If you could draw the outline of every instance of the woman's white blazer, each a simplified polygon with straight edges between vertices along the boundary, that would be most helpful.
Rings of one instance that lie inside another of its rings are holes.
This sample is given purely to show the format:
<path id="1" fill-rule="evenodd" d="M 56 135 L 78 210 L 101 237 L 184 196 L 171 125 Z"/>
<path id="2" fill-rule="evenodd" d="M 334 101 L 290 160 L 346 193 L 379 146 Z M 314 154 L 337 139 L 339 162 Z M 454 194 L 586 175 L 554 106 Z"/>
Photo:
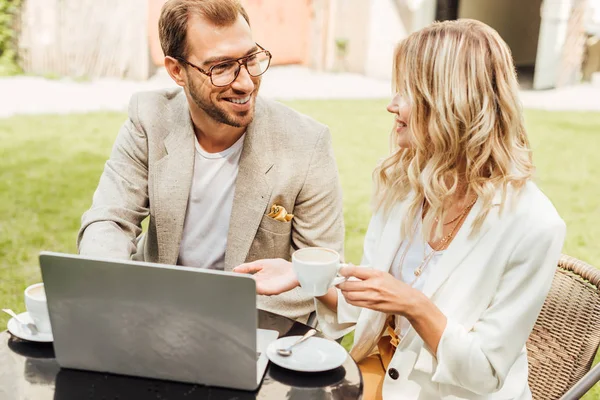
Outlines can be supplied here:
<path id="1" fill-rule="evenodd" d="M 501 190 L 496 193 L 492 208 L 478 233 L 471 235 L 471 225 L 482 206 L 478 199 L 455 238 L 430 272 L 423 291 L 447 317 L 447 324 L 435 355 L 429 350 L 412 327 L 401 341 L 388 367 L 383 386 L 383 400 L 404 399 L 530 399 L 531 395 L 527 382 L 528 368 L 525 344 L 548 293 L 561 252 L 565 235 L 565 225 L 550 201 L 531 181 L 512 202 L 510 189 L 500 214 Z M 354 344 L 349 354 L 359 362 L 374 350 L 384 326 L 386 314 L 349 305 L 338 290 L 338 311 L 334 314 L 316 299 L 319 326 L 328 337 L 339 337 L 355 328 Z M 401 244 L 401 229 L 408 200 L 398 204 L 386 214 L 379 212 L 372 217 L 365 239 L 362 265 L 388 272 Z"/>

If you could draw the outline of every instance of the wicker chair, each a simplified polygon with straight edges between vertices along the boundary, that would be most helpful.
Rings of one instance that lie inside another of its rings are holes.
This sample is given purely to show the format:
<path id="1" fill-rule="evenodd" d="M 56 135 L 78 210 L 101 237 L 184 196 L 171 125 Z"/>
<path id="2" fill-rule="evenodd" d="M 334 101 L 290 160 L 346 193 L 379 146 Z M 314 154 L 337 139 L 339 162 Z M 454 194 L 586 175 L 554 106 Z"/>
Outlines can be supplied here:
<path id="1" fill-rule="evenodd" d="M 545 400 L 557 399 L 566 400 L 578 399 L 590 389 L 600 378 L 600 364 L 590 371 L 591 366 L 600 343 L 600 271 L 577 259 L 564 255 L 560 258 L 550 292 L 543 306 L 541 313 L 527 342 L 528 355 L 530 368 L 529 375 L 529 382 L 534 399 Z"/>

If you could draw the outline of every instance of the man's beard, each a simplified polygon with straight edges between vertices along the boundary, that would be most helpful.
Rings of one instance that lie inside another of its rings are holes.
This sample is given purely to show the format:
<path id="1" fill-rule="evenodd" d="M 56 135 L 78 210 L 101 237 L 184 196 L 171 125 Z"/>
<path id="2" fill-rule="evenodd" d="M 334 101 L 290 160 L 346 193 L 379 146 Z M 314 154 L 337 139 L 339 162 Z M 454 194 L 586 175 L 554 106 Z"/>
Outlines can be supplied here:
<path id="1" fill-rule="evenodd" d="M 216 122 L 238 128 L 246 126 L 248 123 L 242 123 L 240 119 L 253 114 L 254 109 L 252 109 L 236 116 L 219 107 L 215 104 L 209 101 L 202 99 L 198 92 L 197 88 L 193 82 L 189 82 L 189 92 L 195 104 L 211 118 Z M 253 102 L 253 99 L 248 100 Z"/>

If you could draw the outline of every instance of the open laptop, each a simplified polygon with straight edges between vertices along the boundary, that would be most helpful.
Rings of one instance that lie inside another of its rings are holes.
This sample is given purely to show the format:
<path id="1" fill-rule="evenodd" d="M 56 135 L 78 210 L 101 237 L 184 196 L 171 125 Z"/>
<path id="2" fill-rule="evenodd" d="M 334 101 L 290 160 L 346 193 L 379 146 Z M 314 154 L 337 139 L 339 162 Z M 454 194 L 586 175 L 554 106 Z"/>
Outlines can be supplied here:
<path id="1" fill-rule="evenodd" d="M 256 390 L 260 385 L 267 366 L 266 347 L 278 337 L 277 331 L 257 329 L 257 316 L 255 282 L 251 277 L 228 272 L 130 261 L 119 261 L 48 252 L 41 252 L 40 263 L 52 328 L 56 359 L 61 367 L 177 381 L 245 390 Z"/>

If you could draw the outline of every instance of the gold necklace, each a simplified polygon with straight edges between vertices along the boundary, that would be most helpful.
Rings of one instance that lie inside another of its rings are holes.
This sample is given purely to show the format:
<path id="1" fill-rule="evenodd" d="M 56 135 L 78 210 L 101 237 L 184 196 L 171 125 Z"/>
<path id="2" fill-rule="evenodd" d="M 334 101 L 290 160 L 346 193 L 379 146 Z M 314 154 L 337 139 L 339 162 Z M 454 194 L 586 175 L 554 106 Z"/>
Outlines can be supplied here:
<path id="1" fill-rule="evenodd" d="M 454 237 L 458 227 L 462 221 L 462 218 L 457 220 L 451 232 L 444 237 L 439 243 L 443 245 L 438 249 L 434 249 L 432 246 L 432 251 L 426 256 L 424 256 L 424 259 L 414 272 L 415 277 L 411 285 L 412 287 L 417 279 L 421 276 L 423 271 L 429 264 L 432 258 L 440 251 L 444 249 L 446 244 L 450 239 Z M 427 242 L 424 245 L 424 255 L 427 246 Z M 461 216 L 465 217 L 466 213 Z"/>
<path id="2" fill-rule="evenodd" d="M 447 242 L 453 237 L 456 232 L 456 230 L 460 223 L 474 205 L 476 203 L 477 197 L 464 208 L 452 222 L 456 222 L 450 233 L 443 237 L 440 241 L 437 246 L 438 250 L 443 250 Z"/>
<path id="3" fill-rule="evenodd" d="M 459 226 L 463 219 L 468 213 L 475 203 L 477 199 L 477 196 L 473 201 L 461 211 L 458 218 L 455 218 L 455 224 L 450 233 L 446 235 L 441 239 L 437 250 L 432 247 L 432 251 L 427 255 L 425 255 L 425 251 L 427 243 L 424 244 L 424 257 L 419 266 L 415 269 L 414 273 L 415 277 L 410 284 L 411 288 L 416 281 L 422 274 L 424 270 L 438 251 L 443 250 L 448 242 L 454 237 Z M 415 224 L 410 241 L 405 248 L 401 257 L 399 265 L 400 271 L 402 270 L 405 259 L 416 235 L 417 224 Z"/>
<path id="4" fill-rule="evenodd" d="M 474 200 L 460 213 L 454 218 L 451 220 L 442 224 L 447 225 L 448 225 L 454 222 L 462 216 L 462 212 L 464 212 L 464 210 L 469 209 L 474 205 L 477 199 L 477 196 L 475 196 Z M 439 220 L 436 216 L 435 221 L 436 223 L 440 221 Z"/>

